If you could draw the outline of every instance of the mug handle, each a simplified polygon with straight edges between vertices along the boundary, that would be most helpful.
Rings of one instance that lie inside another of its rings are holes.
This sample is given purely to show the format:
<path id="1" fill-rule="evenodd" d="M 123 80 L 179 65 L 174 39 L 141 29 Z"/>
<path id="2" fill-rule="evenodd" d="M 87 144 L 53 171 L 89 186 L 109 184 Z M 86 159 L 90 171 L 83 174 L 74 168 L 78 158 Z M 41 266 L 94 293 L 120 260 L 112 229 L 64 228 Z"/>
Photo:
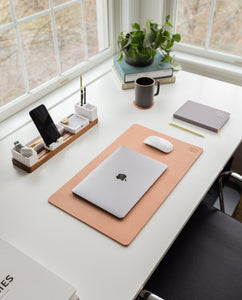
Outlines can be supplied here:
<path id="1" fill-rule="evenodd" d="M 155 94 L 153 95 L 156 96 L 159 94 L 160 87 L 160 83 L 157 79 L 155 82 L 157 85 L 157 89 Z"/>

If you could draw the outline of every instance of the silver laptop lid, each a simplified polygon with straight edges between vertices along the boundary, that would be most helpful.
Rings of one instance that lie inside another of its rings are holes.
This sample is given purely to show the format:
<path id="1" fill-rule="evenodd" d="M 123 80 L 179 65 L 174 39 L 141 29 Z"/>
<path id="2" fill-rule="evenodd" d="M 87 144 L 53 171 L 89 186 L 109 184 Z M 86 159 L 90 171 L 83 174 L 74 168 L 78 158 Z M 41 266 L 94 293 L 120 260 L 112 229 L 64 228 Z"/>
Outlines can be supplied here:
<path id="1" fill-rule="evenodd" d="M 132 208 L 161 175 L 166 169 L 168 166 L 153 159 L 128 148 L 124 146 L 121 146 L 108 157 L 75 187 L 73 188 L 72 192 L 108 212 L 119 218 L 124 218 Z"/>

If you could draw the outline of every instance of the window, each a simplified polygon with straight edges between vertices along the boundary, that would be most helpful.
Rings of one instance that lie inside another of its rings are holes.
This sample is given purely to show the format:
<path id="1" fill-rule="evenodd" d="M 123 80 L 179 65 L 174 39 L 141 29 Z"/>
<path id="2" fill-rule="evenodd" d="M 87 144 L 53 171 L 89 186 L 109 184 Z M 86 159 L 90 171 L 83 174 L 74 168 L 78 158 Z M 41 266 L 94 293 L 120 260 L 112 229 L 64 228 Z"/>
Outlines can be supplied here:
<path id="1" fill-rule="evenodd" d="M 223 0 L 178 0 L 176 29 L 182 36 L 182 42 L 186 44 L 190 44 L 204 48 L 227 53 L 233 55 L 238 56 L 242 56 L 242 4 L 241 0 L 233 0 L 229 1 Z"/>
<path id="2" fill-rule="evenodd" d="M 199 74 L 238 85 L 242 85 L 242 4 L 241 0 L 233 0 L 229 1 L 223 0 L 165 0 L 164 3 L 163 17 L 169 13 L 171 16 L 171 22 L 176 25 L 175 31 L 181 33 L 181 42 L 173 46 L 176 53 L 176 62 L 182 66 L 183 70 Z"/>
<path id="3" fill-rule="evenodd" d="M 83 67 L 98 56 L 99 61 L 102 54 L 110 49 L 108 22 L 108 0 L 4 0 L 0 0 L 0 7 L 1 14 L 0 19 L 0 75 L 1 79 L 0 92 L 0 110 L 9 106 L 17 105 L 20 101 L 26 101 L 26 97 L 30 97 L 42 89 L 42 96 L 44 88 L 49 93 L 48 86 L 52 85 L 52 89 L 57 88 L 61 80 L 65 79 L 67 73 L 69 75 L 68 80 L 72 79 L 70 74 L 77 76 L 77 68 L 80 75 Z"/>

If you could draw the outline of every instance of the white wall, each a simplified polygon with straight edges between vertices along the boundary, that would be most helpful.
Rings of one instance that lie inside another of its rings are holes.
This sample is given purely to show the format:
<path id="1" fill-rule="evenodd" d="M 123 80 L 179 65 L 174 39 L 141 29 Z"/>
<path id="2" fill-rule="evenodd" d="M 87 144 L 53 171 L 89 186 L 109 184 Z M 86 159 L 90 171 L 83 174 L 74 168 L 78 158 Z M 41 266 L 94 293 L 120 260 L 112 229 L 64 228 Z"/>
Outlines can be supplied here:
<path id="1" fill-rule="evenodd" d="M 145 25 L 145 21 L 148 19 L 151 19 L 155 21 L 159 24 L 162 24 L 163 5 L 163 1 L 159 0 L 151 0 L 149 1 L 145 0 L 141 0 L 140 3 L 141 6 L 140 11 L 140 21 L 143 27 Z"/>
<path id="2" fill-rule="evenodd" d="M 163 23 L 162 22 L 163 4 L 163 0 L 123 0 L 122 3 L 122 27 L 121 31 L 125 32 L 129 32 L 132 29 L 131 24 L 135 22 L 140 23 L 142 28 L 145 26 L 145 22 L 147 19 L 151 19 L 155 21 L 159 24 Z"/>

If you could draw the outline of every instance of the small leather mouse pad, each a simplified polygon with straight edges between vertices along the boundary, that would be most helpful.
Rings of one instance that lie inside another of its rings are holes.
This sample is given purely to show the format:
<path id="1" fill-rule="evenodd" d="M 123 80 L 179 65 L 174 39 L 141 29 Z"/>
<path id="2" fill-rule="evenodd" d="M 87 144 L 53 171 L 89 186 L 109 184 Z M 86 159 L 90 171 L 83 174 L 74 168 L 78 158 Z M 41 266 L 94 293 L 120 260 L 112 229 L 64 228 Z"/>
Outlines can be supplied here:
<path id="1" fill-rule="evenodd" d="M 137 124 L 134 124 L 129 128 L 109 146 L 55 193 L 47 201 L 81 221 L 92 227 L 121 244 L 126 246 L 130 244 L 156 211 L 161 205 L 197 159 L 202 153 L 202 148 L 195 146 L 165 135 Z M 141 199 L 133 208 L 124 219 L 119 219 L 73 194 L 72 189 L 104 160 L 121 145 L 125 146 L 159 161 L 169 166 L 164 173 L 146 193 Z M 158 150 L 144 144 L 144 139 L 152 135 L 159 136 L 166 139 L 172 143 L 174 148 L 168 155 Z"/>

